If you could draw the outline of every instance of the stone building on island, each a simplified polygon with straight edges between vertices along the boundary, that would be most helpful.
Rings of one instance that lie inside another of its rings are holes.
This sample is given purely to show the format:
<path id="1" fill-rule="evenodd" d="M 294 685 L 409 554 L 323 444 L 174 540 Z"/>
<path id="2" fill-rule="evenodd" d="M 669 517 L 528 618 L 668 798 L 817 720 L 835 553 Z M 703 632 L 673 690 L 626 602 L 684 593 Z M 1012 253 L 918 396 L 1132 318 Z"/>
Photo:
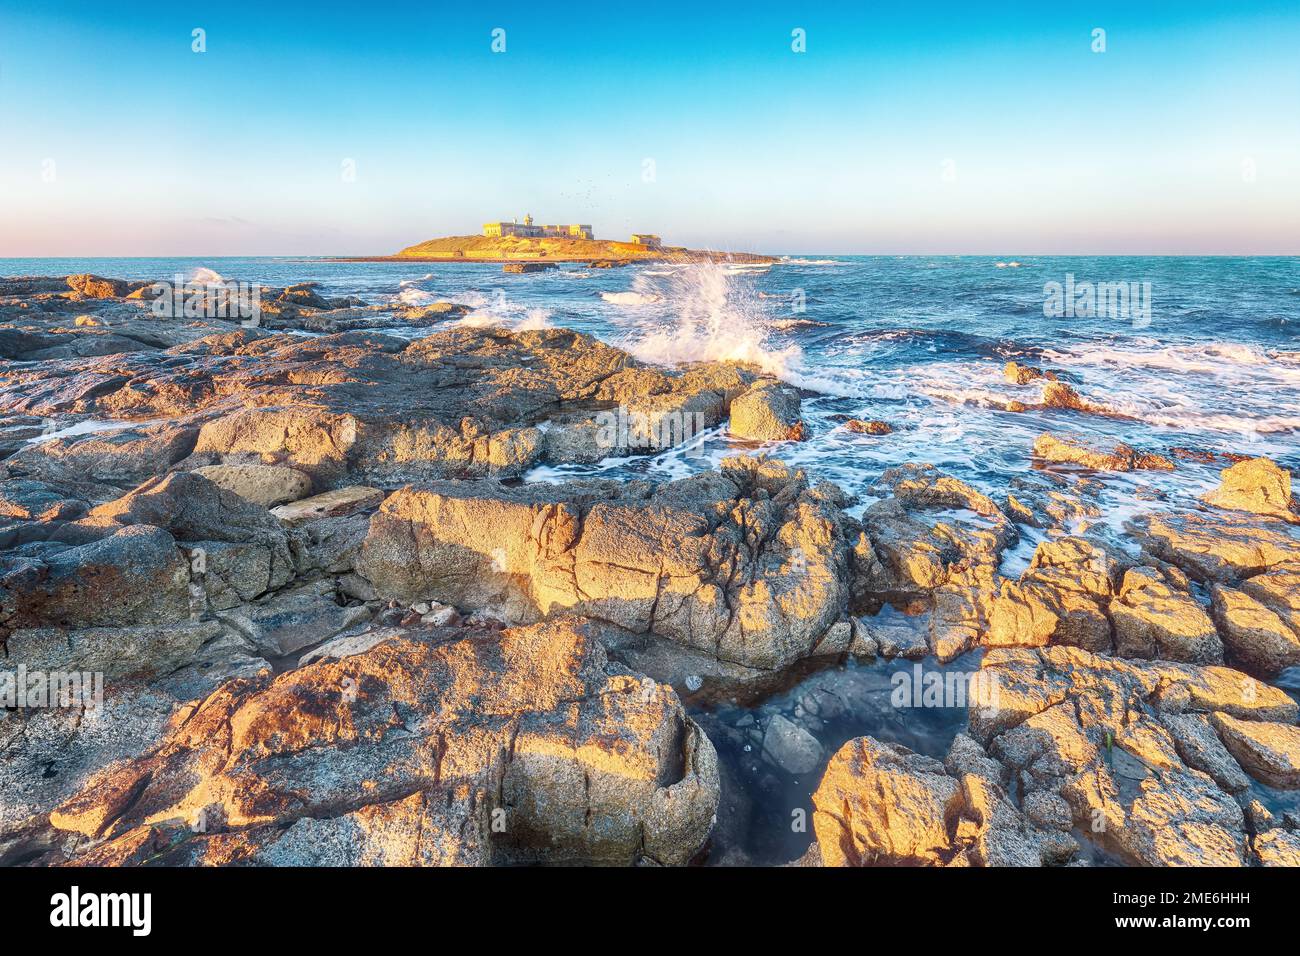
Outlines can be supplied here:
<path id="1" fill-rule="evenodd" d="M 483 236 L 496 238 L 508 236 L 535 238 L 557 237 L 579 239 L 595 239 L 591 224 L 535 225 L 531 215 L 526 215 L 523 222 L 494 222 L 483 224 Z"/>
<path id="2" fill-rule="evenodd" d="M 585 224 L 536 225 L 530 215 L 526 215 L 521 223 L 514 220 L 507 222 L 503 221 L 484 223 L 483 228 L 483 236 L 491 238 L 498 238 L 510 236 L 528 238 L 547 238 L 594 239 L 592 225 Z M 660 236 L 652 234 L 633 234 L 630 241 L 634 244 L 653 249 L 662 248 Z"/>

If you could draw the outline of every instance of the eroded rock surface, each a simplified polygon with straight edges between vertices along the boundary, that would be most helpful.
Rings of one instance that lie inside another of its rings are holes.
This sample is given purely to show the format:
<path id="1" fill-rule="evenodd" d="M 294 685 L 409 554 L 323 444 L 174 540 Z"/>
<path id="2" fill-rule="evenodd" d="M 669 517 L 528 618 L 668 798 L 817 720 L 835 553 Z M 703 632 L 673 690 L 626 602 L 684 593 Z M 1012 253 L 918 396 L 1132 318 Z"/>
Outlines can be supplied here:
<path id="1" fill-rule="evenodd" d="M 508 489 L 494 483 L 447 483 L 399 491 L 389 497 L 372 521 L 356 567 L 381 596 L 403 600 L 432 599 L 467 609 L 497 608 L 508 621 L 527 622 L 561 610 L 603 620 L 628 635 L 670 641 L 710 664 L 720 677 L 757 680 L 821 650 L 824 637 L 846 610 L 848 545 L 840 513 L 802 475 L 774 462 L 740 457 L 725 461 L 723 470 L 657 486 L 583 482 Z M 636 641 L 625 641 L 634 658 Z"/>
<path id="2" fill-rule="evenodd" d="M 495 632 L 454 629 L 401 632 L 358 654 L 322 660 L 278 677 L 266 675 L 230 682 L 173 716 L 162 739 L 143 756 L 108 768 L 50 814 L 54 829 L 77 836 L 71 860 L 97 864 L 267 862 L 290 863 L 499 862 L 685 862 L 705 842 L 718 803 L 718 780 L 714 752 L 669 688 L 610 667 L 599 642 L 580 621 L 565 620 Z"/>

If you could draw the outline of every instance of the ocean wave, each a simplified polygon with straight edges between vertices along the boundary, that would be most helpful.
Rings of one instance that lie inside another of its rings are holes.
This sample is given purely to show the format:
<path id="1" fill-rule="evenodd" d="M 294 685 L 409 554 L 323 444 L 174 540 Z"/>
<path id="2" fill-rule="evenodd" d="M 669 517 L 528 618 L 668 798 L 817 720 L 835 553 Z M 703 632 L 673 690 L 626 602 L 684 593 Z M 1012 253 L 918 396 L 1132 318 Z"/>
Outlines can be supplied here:
<path id="1" fill-rule="evenodd" d="M 661 302 L 663 297 L 657 293 L 649 292 L 626 291 L 622 292 L 601 292 L 600 297 L 607 302 L 618 305 L 647 305 Z"/>

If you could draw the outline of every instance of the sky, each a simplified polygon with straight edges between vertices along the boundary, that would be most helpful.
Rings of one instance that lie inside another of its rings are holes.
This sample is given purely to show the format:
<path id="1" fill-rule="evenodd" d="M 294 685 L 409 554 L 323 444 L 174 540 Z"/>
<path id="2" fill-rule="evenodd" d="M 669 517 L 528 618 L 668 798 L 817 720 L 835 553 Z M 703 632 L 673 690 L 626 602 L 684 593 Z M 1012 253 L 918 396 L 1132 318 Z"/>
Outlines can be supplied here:
<path id="1" fill-rule="evenodd" d="M 0 256 L 383 255 L 431 237 L 477 233 L 484 222 L 533 215 L 538 222 L 591 223 L 599 239 L 653 231 L 672 244 L 741 251 L 849 254 L 1298 254 L 1300 243 L 1300 3 L 868 3 L 618 3 L 566 13 L 563 4 L 73 3 L 0 1 Z M 496 30 L 504 30 L 504 52 L 492 49 Z"/>

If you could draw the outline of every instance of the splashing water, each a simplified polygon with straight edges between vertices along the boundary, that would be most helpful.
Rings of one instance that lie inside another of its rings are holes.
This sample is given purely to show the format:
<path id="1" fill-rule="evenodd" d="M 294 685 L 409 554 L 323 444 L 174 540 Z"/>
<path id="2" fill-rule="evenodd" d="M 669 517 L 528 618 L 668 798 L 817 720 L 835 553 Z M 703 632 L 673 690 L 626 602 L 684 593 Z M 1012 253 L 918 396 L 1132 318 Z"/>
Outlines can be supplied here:
<path id="1" fill-rule="evenodd" d="M 645 272 L 636 276 L 627 300 L 651 304 L 657 298 L 663 305 L 658 319 L 647 319 L 639 313 L 636 318 L 638 327 L 628 332 L 627 350 L 642 360 L 667 365 L 710 360 L 754 363 L 767 372 L 787 379 L 800 364 L 801 354 L 797 345 L 778 350 L 769 344 L 771 316 L 750 285 L 738 274 L 721 264 L 700 263 L 651 280 Z"/>
<path id="2" fill-rule="evenodd" d="M 204 267 L 195 267 L 187 277 L 187 282 L 192 285 L 210 286 L 224 284 L 227 280 L 220 274 L 214 270 Z"/>

